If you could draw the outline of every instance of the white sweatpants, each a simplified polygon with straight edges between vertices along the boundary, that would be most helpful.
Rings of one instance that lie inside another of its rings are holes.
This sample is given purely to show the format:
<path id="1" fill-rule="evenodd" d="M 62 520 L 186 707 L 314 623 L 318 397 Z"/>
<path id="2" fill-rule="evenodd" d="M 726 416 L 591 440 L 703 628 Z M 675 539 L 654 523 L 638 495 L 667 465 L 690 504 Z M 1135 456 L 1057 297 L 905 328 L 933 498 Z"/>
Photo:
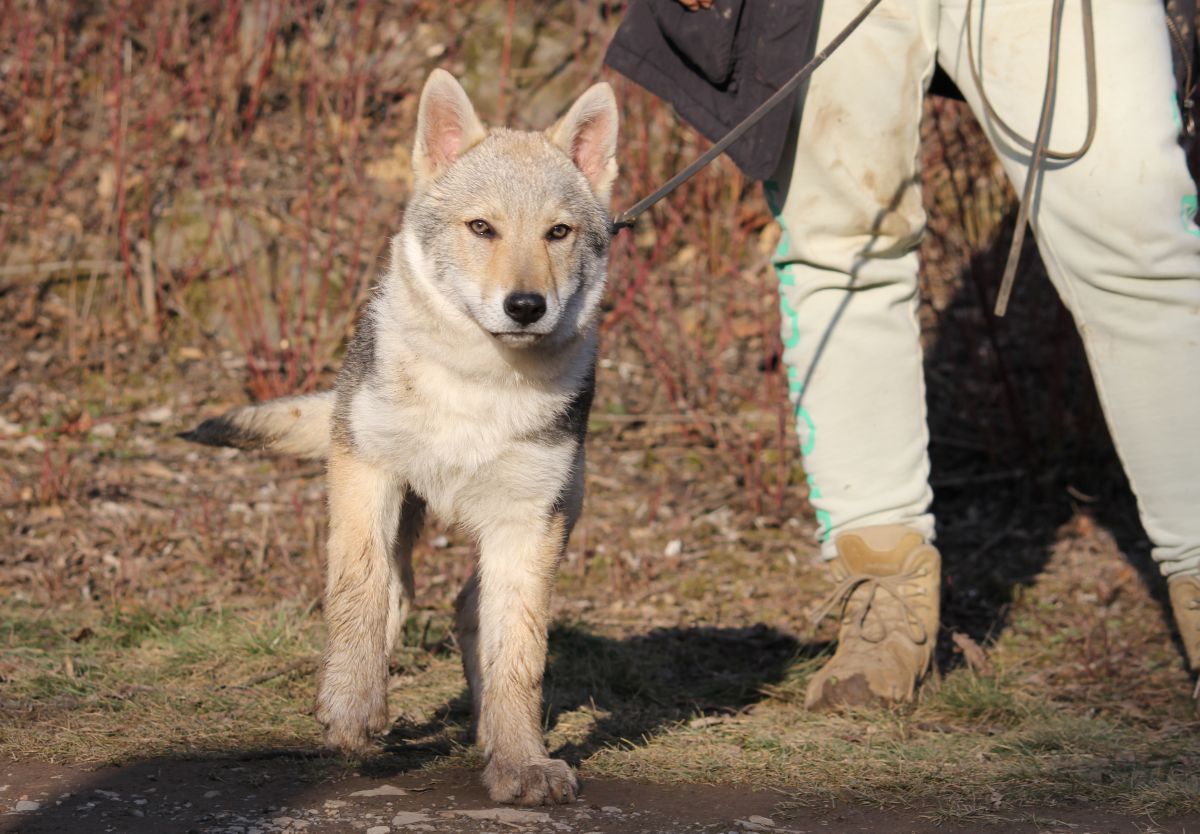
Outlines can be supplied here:
<path id="1" fill-rule="evenodd" d="M 915 248 L 925 223 L 917 173 L 921 101 L 937 58 L 974 108 L 1019 193 L 1029 158 L 988 124 L 967 66 L 964 0 L 886 0 L 811 79 L 792 165 L 767 189 L 784 232 L 777 255 L 785 355 L 800 442 L 827 558 L 837 533 L 860 526 L 901 522 L 933 536 L 925 395 L 917 317 L 917 260 Z M 1141 517 L 1163 573 L 1200 572 L 1200 231 L 1195 222 L 1197 194 L 1176 139 L 1179 121 L 1161 0 L 1094 0 L 1099 116 L 1095 143 L 1081 161 L 1045 164 L 1030 220 L 1050 276 L 1080 331 L 1110 430 L 1138 500 Z M 985 0 L 974 5 L 972 27 L 985 90 L 1000 117 L 1032 141 L 1045 82 L 1050 16 L 1047 0 Z M 1085 137 L 1087 102 L 1079 3 L 1067 2 L 1050 148 L 1074 150 Z M 819 47 L 863 6 L 862 0 L 825 0 Z"/>

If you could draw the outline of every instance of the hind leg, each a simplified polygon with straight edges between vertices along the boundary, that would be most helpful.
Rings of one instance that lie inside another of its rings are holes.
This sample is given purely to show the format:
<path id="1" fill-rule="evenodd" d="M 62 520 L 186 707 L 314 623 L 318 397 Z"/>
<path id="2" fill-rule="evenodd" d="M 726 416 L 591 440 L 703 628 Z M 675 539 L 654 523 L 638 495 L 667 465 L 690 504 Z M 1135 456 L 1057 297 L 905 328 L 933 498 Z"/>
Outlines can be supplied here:
<path id="1" fill-rule="evenodd" d="M 392 553 L 394 565 L 393 582 L 389 589 L 390 597 L 387 642 L 390 651 L 395 645 L 406 622 L 412 611 L 415 591 L 412 558 L 413 547 L 422 530 L 426 506 L 424 500 L 409 489 L 404 495 L 398 531 Z"/>
<path id="2" fill-rule="evenodd" d="M 460 649 L 472 707 L 472 732 L 477 736 L 480 713 L 479 708 L 482 696 L 482 679 L 481 660 L 479 654 L 479 586 L 478 573 L 474 573 L 467 581 L 456 598 L 455 607 L 455 636 Z"/>
<path id="3" fill-rule="evenodd" d="M 334 448 L 328 463 L 328 480 L 331 523 L 326 582 L 325 613 L 328 635 L 318 686 L 316 716 L 323 726 L 326 746 L 346 752 L 359 752 L 369 748 L 371 736 L 383 731 L 389 723 L 386 702 L 387 663 L 398 611 L 402 582 L 392 551 L 401 514 L 402 483 L 396 476 L 355 459 L 345 448 Z"/>

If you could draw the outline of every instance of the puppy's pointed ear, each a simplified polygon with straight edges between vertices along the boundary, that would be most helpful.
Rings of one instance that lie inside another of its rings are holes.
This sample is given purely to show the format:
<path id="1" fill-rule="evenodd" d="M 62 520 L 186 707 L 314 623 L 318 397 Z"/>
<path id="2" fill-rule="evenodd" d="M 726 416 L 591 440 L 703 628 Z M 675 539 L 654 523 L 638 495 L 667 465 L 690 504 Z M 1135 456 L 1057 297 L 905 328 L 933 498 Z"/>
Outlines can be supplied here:
<path id="1" fill-rule="evenodd" d="M 607 205 L 618 169 L 615 157 L 619 120 L 617 106 L 611 86 L 603 82 L 594 85 L 582 94 L 563 118 L 547 131 L 548 138 L 566 153 L 587 178 L 593 191 L 602 203 Z"/>
<path id="2" fill-rule="evenodd" d="M 444 173 L 460 156 L 486 136 L 486 131 L 476 115 L 473 106 L 460 84 L 446 70 L 434 69 L 426 81 L 419 103 L 416 140 L 413 155 L 413 166 L 416 180 L 419 185 L 432 180 Z"/>

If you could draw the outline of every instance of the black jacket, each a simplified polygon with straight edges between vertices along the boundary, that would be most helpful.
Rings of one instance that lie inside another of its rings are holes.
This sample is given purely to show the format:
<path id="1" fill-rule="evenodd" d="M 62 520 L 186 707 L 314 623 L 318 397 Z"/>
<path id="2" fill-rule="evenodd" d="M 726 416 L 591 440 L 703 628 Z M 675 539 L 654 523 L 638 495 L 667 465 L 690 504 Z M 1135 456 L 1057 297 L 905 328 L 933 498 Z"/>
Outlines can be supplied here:
<path id="1" fill-rule="evenodd" d="M 712 9 L 689 12 L 676 0 L 633 0 L 604 60 L 609 66 L 672 104 L 682 117 L 713 142 L 719 139 L 781 86 L 813 55 L 821 0 L 716 0 Z M 1183 124 L 1180 137 L 1194 179 L 1200 179 L 1200 141 L 1196 124 L 1200 117 L 1200 40 L 1197 36 L 1197 0 L 1166 0 L 1166 26 L 1170 33 Z M 777 107 L 727 151 L 748 177 L 767 180 L 775 171 L 786 142 L 795 100 Z M 931 92 L 961 97 L 941 71 L 935 74 Z"/>
<path id="2" fill-rule="evenodd" d="M 606 54 L 605 63 L 656 95 L 670 102 L 683 118 L 713 142 L 719 139 L 788 81 L 813 54 L 821 0 L 716 0 L 711 9 L 689 12 L 676 0 L 633 0 Z M 727 151 L 748 177 L 765 180 L 775 171 L 786 142 L 794 108 L 794 99 L 778 106 Z"/>

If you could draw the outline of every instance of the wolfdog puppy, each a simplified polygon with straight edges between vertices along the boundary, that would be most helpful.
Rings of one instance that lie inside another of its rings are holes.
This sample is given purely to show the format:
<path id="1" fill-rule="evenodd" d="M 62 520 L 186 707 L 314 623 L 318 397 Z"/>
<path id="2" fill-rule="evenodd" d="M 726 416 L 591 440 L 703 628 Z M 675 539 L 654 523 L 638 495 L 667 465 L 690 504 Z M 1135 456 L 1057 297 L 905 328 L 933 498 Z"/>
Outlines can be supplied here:
<path id="1" fill-rule="evenodd" d="M 610 191 L 615 178 L 618 113 L 611 87 L 602 83 L 589 88 L 557 123 L 543 133 L 484 128 L 459 83 L 445 71 L 434 70 L 421 93 L 413 159 L 414 189 L 386 270 L 361 317 L 333 391 L 235 409 L 183 435 L 200 443 L 269 449 L 327 460 L 330 526 L 324 612 L 329 633 L 319 675 L 316 712 L 328 747 L 361 753 L 390 725 L 387 707 L 388 659 L 414 593 L 411 551 L 427 508 L 471 534 L 480 548 L 476 572 L 458 596 L 456 628 L 474 706 L 476 734 L 485 754 L 484 782 L 493 800 L 532 805 L 573 801 L 578 784 L 568 763 L 548 757 L 541 730 L 541 698 L 550 598 L 557 567 L 582 503 L 585 430 L 593 391 L 599 303 L 606 280 Z"/>

